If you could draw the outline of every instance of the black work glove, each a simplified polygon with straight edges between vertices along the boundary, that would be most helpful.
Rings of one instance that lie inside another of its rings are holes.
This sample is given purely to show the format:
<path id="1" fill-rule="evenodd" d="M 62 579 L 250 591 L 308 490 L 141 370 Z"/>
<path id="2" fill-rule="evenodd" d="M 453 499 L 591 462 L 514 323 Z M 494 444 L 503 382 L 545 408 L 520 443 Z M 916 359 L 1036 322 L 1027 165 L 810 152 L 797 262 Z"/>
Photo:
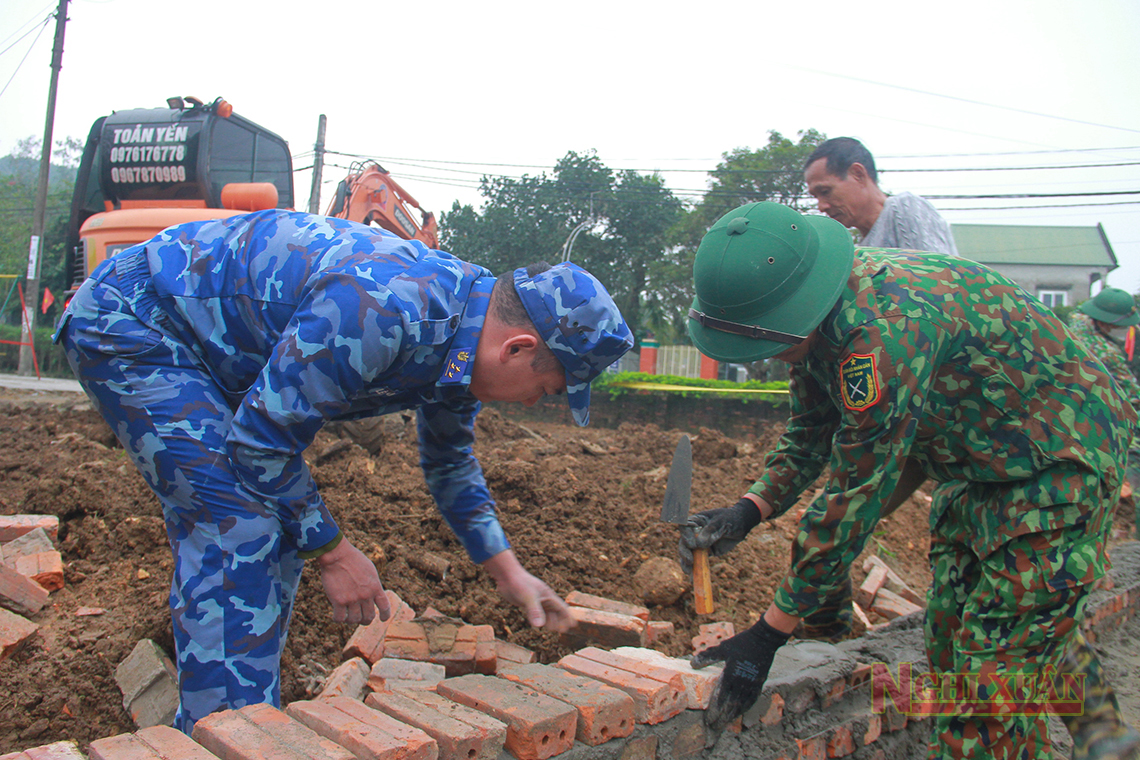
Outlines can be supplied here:
<path id="1" fill-rule="evenodd" d="M 757 700 L 771 668 L 777 649 L 789 640 L 790 636 L 771 627 L 761 618 L 757 624 L 737 635 L 696 654 L 691 662 L 692 668 L 701 668 L 724 660 L 725 667 L 704 717 L 705 724 L 713 732 L 718 733 L 749 709 Z"/>
<path id="2" fill-rule="evenodd" d="M 751 499 L 742 498 L 732 507 L 704 511 L 691 516 L 681 527 L 678 551 L 682 568 L 686 574 L 692 574 L 692 549 L 708 549 L 713 556 L 721 556 L 735 548 L 762 519 L 760 510 Z"/>

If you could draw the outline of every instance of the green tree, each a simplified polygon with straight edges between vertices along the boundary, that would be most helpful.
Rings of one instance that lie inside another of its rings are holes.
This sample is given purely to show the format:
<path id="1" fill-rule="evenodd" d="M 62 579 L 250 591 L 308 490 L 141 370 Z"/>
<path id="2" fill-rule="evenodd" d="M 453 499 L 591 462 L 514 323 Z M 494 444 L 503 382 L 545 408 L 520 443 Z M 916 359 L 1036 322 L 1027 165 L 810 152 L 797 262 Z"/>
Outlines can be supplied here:
<path id="1" fill-rule="evenodd" d="M 0 159 L 0 274 L 24 276 L 27 272 L 28 258 L 39 170 L 41 140 L 30 137 L 18 142 L 9 155 Z M 62 296 L 70 284 L 65 268 L 64 252 L 72 191 L 82 144 L 74 138 L 68 137 L 56 142 L 49 179 L 41 271 L 41 293 L 46 285 L 56 297 Z M 1 323 L 20 325 L 19 299 L 13 292 L 0 318 Z M 14 280 L 3 277 L 0 281 L 0 305 L 8 297 Z M 62 306 L 61 297 L 47 313 L 48 318 L 58 313 Z"/>
<path id="2" fill-rule="evenodd" d="M 639 339 L 660 312 L 681 275 L 680 269 L 670 269 L 669 232 L 682 216 L 682 205 L 665 186 L 660 176 L 647 176 L 628 171 L 615 174 L 592 153 L 580 154 L 572 151 L 557 162 L 552 176 L 483 177 L 480 192 L 486 200 L 481 210 L 457 204 L 441 220 L 441 244 L 448 251 L 500 274 L 542 259 L 555 264 L 563 257 L 563 248 L 573 239 L 570 258 L 599 277 L 606 284 Z"/>

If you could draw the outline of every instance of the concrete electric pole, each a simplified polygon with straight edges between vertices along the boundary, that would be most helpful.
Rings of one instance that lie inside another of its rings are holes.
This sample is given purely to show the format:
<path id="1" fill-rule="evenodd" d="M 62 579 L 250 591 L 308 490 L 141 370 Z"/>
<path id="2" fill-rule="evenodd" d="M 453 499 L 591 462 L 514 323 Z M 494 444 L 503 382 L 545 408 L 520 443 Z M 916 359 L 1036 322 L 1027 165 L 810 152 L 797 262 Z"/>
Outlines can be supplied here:
<path id="1" fill-rule="evenodd" d="M 35 199 L 32 232 L 30 241 L 25 300 L 25 309 L 18 366 L 18 375 L 30 375 L 34 373 L 34 335 L 36 308 L 39 302 L 40 284 L 39 280 L 42 263 L 43 237 L 45 228 L 46 206 L 52 148 L 54 114 L 59 74 L 61 67 L 68 0 L 60 0 L 56 16 L 56 27 L 51 66 L 52 70 L 37 190 Z"/>

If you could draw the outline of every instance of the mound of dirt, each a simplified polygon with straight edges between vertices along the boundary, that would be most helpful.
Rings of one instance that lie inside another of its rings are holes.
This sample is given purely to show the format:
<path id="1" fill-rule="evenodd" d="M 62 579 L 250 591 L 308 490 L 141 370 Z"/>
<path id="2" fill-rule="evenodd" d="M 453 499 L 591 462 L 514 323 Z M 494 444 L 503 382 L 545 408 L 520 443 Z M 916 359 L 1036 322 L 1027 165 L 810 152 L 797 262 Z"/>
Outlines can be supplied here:
<path id="1" fill-rule="evenodd" d="M 63 739 L 84 743 L 134 729 L 113 676 L 115 668 L 142 638 L 152 638 L 169 652 L 173 647 L 167 599 L 172 565 L 159 505 L 100 417 L 83 403 L 62 394 L 55 404 L 0 402 L 0 514 L 34 513 L 59 516 L 66 585 L 33 620 L 41 629 L 26 645 L 0 664 L 0 754 Z M 772 423 L 746 438 L 730 439 L 711 429 L 680 431 L 627 423 L 616 430 L 512 421 L 492 409 L 480 415 L 476 448 L 506 531 L 523 565 L 563 595 L 573 590 L 641 604 L 637 572 L 649 559 L 676 557 L 677 527 L 658 520 L 672 452 L 682 431 L 694 436 L 693 511 L 732 504 L 755 478 L 763 456 L 784 428 Z M 568 653 L 553 634 L 530 628 L 519 611 L 500 600 L 489 577 L 467 557 L 438 514 L 419 471 L 413 418 L 396 414 L 350 439 L 344 426 L 325 428 L 306 455 L 324 496 L 348 537 L 377 563 L 383 583 L 420 613 L 429 605 L 446 615 L 494 627 L 496 636 L 535 650 L 544 663 Z M 673 656 L 687 653 L 700 624 L 724 619 L 746 628 L 766 608 L 787 567 L 797 511 L 810 501 L 810 492 L 785 516 L 759 528 L 727 558 L 713 558 L 712 575 L 717 608 L 714 616 L 696 616 L 690 591 L 670 605 L 651 607 L 652 619 L 674 622 L 677 634 L 658 647 Z M 315 695 L 325 674 L 338 664 L 352 626 L 334 623 L 314 566 L 305 569 L 283 662 L 282 698 L 286 703 Z M 925 505 L 909 503 L 884 522 L 867 549 L 882 554 L 916 591 L 929 587 Z M 424 555 L 449 559 L 451 568 L 441 580 Z M 80 607 L 103 608 L 103 615 L 76 615 Z"/>

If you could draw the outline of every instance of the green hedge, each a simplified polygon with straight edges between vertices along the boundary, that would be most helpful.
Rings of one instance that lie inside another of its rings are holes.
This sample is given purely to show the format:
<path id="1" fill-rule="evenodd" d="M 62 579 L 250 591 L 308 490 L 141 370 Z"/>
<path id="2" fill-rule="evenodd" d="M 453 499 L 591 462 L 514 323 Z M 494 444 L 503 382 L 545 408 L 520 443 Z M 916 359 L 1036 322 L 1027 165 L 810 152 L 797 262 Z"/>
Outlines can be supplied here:
<path id="1" fill-rule="evenodd" d="M 619 373 L 603 373 L 593 382 L 593 389 L 599 392 L 608 392 L 612 398 L 627 394 L 644 392 L 636 389 L 621 387 L 619 383 L 640 383 L 684 386 L 713 389 L 717 388 L 759 390 L 775 390 L 786 391 L 789 384 L 785 381 L 747 381 L 740 383 L 732 381 L 652 374 L 637 372 L 623 372 Z M 767 394 L 711 393 L 707 391 L 670 391 L 685 397 L 696 397 L 733 398 L 745 403 L 751 400 L 775 405 L 788 403 L 787 393 Z"/>
<path id="2" fill-rule="evenodd" d="M 67 362 L 63 349 L 59 346 L 52 344 L 51 337 L 55 326 L 36 328 L 34 343 L 41 377 L 73 378 L 73 374 Z M 14 342 L 12 343 L 0 343 L 0 374 L 14 374 L 18 371 L 20 346 L 13 344 L 21 341 L 21 328 L 13 325 L 0 325 L 0 340 Z"/>

